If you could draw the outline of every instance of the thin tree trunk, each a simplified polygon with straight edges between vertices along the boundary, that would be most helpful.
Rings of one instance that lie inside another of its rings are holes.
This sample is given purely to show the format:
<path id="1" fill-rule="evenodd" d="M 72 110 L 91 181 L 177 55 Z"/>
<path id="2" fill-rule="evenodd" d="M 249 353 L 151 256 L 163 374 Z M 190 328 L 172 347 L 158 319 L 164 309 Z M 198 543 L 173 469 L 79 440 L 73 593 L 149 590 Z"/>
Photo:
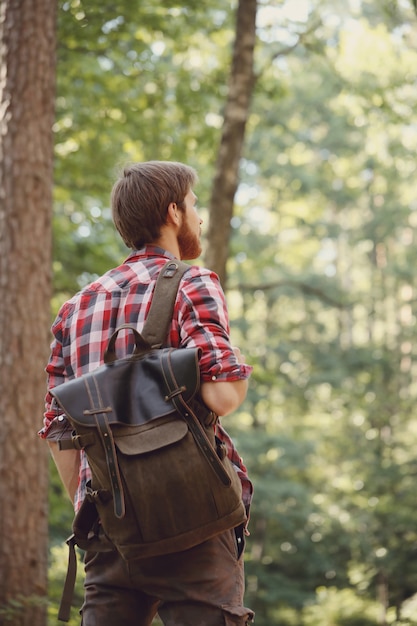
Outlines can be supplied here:
<path id="1" fill-rule="evenodd" d="M 237 11 L 235 39 L 227 102 L 225 107 L 224 120 L 210 203 L 210 217 L 207 237 L 208 247 L 205 256 L 205 264 L 219 275 L 221 281 L 225 286 L 226 278 L 226 264 L 229 252 L 229 243 L 231 231 L 231 220 L 233 213 L 234 198 L 238 184 L 239 164 L 241 156 L 251 99 L 255 83 L 254 64 L 254 52 L 256 36 L 256 18 L 257 4 L 256 0 L 239 0 Z"/>
<path id="2" fill-rule="evenodd" d="M 41 425 L 45 384 L 44 369 L 48 353 L 50 317 L 51 216 L 52 208 L 53 146 L 52 127 L 54 118 L 56 10 L 56 0 L 1 0 L 0 7 L 0 314 L 0 617 L 0 623 L 10 623 L 14 626 L 44 626 L 46 622 L 47 568 L 47 452 L 45 444 L 39 441 L 36 432 Z"/>

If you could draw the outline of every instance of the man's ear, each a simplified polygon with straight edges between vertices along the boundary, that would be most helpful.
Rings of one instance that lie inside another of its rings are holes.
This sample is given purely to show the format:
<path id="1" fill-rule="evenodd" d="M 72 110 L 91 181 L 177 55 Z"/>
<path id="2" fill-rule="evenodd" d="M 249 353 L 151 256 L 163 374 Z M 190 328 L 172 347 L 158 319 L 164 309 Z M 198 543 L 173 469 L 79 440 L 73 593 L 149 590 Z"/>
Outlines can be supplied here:
<path id="1" fill-rule="evenodd" d="M 167 223 L 171 223 L 177 227 L 180 223 L 180 215 L 179 217 L 180 212 L 176 203 L 172 202 L 171 202 L 168 207 L 167 212 Z"/>

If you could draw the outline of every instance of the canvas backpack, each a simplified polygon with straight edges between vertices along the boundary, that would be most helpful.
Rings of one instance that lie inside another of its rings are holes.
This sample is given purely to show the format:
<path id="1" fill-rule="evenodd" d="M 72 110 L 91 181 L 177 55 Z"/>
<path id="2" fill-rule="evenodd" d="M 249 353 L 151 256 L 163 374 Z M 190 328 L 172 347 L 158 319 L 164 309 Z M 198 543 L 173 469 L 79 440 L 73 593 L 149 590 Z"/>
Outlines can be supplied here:
<path id="1" fill-rule="evenodd" d="M 69 444 L 62 443 L 60 448 L 71 447 L 85 450 L 92 476 L 84 501 L 73 522 L 73 534 L 67 541 L 70 549 L 69 564 L 59 615 L 59 620 L 68 621 L 76 572 L 75 544 L 84 550 L 101 551 L 116 548 L 132 570 L 139 559 L 185 550 L 246 521 L 240 480 L 223 444 L 215 437 L 214 424 L 217 417 L 204 406 L 199 396 L 200 380 L 198 348 L 163 348 L 171 321 L 179 282 L 189 265 L 176 261 L 169 261 L 163 268 L 158 277 L 148 317 L 141 334 L 132 325 L 123 325 L 116 329 L 109 341 L 102 366 L 84 376 L 73 379 L 51 390 L 51 394 L 64 412 L 74 431 Z M 115 353 L 116 338 L 122 330 L 134 333 L 135 349 L 132 355 L 118 360 Z"/>

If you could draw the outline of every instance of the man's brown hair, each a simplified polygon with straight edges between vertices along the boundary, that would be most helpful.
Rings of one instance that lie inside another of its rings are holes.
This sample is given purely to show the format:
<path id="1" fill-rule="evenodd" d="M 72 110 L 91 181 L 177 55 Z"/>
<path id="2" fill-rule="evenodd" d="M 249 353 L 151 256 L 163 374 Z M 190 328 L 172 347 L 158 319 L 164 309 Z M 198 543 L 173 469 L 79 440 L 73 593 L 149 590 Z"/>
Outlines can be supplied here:
<path id="1" fill-rule="evenodd" d="M 125 167 L 122 174 L 113 187 L 111 195 L 112 214 L 114 223 L 124 242 L 129 248 L 138 249 L 147 243 L 152 243 L 159 238 L 162 224 L 166 223 L 168 205 L 172 202 L 177 204 L 180 210 L 184 209 L 184 198 L 197 181 L 197 175 L 194 169 L 182 163 L 162 161 L 150 161 L 141 163 L 134 163 Z"/>

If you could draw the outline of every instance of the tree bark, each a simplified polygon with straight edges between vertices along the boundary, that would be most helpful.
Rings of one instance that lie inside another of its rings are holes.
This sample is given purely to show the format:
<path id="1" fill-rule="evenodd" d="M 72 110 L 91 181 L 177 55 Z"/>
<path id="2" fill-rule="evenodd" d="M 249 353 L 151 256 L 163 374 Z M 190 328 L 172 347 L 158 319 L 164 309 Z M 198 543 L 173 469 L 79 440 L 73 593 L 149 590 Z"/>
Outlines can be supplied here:
<path id="1" fill-rule="evenodd" d="M 246 124 L 249 114 L 251 98 L 255 84 L 254 61 L 254 53 L 256 37 L 256 18 L 257 4 L 256 0 L 239 0 L 236 21 L 236 32 L 233 50 L 233 57 L 229 83 L 228 97 L 225 108 L 221 139 L 209 208 L 210 214 L 207 238 L 208 245 L 205 257 L 205 264 L 219 275 L 221 282 L 225 287 L 226 279 L 226 264 L 229 253 L 229 243 L 231 231 L 231 219 L 233 215 L 234 199 L 238 184 L 239 165 L 244 140 Z"/>
<path id="2" fill-rule="evenodd" d="M 48 353 L 50 317 L 51 282 L 50 278 L 53 159 L 53 143 L 52 128 L 54 118 L 55 76 L 56 0 L 2 0 L 0 6 L 0 348 L 0 622 L 21 626 L 45 626 L 46 619 L 48 518 L 47 513 L 47 446 L 38 440 L 37 431 L 41 425 L 45 384 L 44 369 Z"/>

